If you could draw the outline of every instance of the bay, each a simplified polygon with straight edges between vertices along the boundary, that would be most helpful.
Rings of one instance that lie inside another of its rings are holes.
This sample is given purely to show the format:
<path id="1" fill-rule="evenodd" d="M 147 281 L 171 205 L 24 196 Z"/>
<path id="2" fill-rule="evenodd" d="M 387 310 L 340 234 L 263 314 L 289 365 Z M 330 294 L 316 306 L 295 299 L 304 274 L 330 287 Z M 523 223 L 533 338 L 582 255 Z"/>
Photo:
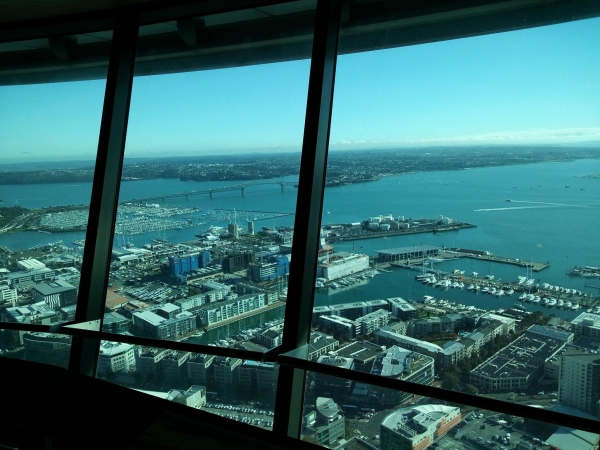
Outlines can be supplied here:
<path id="1" fill-rule="evenodd" d="M 589 285 L 600 285 L 600 281 L 570 277 L 565 273 L 577 265 L 600 266 L 600 248 L 597 229 L 600 222 L 600 179 L 577 177 L 588 174 L 600 173 L 600 160 L 580 160 L 569 162 L 490 167 L 466 170 L 427 172 L 385 177 L 378 181 L 326 189 L 322 225 L 356 222 L 375 216 L 388 214 L 416 218 L 435 218 L 441 215 L 478 225 L 474 228 L 437 234 L 425 233 L 335 244 L 336 251 L 352 250 L 374 256 L 377 250 L 420 244 L 439 245 L 491 251 L 494 255 L 550 263 L 549 268 L 534 274 L 536 281 L 581 290 L 595 296 L 600 292 Z M 200 196 L 156 201 L 159 205 L 187 206 L 201 208 L 194 220 L 201 222 L 204 212 L 218 208 L 254 211 L 294 212 L 298 190 L 273 185 L 249 186 L 243 196 L 237 191 Z M 414 273 L 403 269 L 395 269 L 390 273 L 384 273 L 364 285 L 335 292 L 331 289 L 315 294 L 315 306 L 398 296 L 418 300 L 437 291 L 414 281 Z M 53 205 L 89 204 L 91 185 L 76 186 L 60 185 L 0 186 L 0 196 L 5 206 L 19 205 L 30 208 Z M 237 182 L 192 183 L 175 180 L 124 181 L 121 190 L 120 200 L 233 185 Z M 518 275 L 526 276 L 525 269 L 517 266 L 462 259 L 440 264 L 438 268 L 447 271 L 454 269 L 489 274 L 506 281 L 515 281 Z M 85 233 L 53 233 L 22 232 L 0 235 L 0 244 L 14 250 L 61 239 L 68 245 L 75 239 L 80 239 Z M 451 290 L 441 296 L 439 291 L 433 296 L 489 309 L 509 306 L 516 298 L 498 299 Z M 227 220 L 181 230 L 168 230 L 159 234 L 171 242 L 194 240 L 194 234 L 212 225 L 226 226 Z M 255 227 L 293 226 L 294 215 L 255 222 Z M 131 236 L 127 239 L 139 246 L 160 236 L 155 232 Z M 552 310 L 561 314 L 570 315 L 568 311 Z"/>

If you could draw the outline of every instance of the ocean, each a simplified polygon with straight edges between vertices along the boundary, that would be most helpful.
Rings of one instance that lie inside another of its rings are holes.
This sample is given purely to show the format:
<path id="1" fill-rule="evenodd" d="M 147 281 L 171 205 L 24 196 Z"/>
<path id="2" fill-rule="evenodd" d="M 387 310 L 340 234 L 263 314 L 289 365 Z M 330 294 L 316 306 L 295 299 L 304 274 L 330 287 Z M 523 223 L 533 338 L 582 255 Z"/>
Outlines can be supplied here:
<path id="1" fill-rule="evenodd" d="M 597 233 L 600 220 L 600 179 L 578 177 L 582 175 L 600 173 L 600 160 L 580 160 L 568 162 L 491 167 L 465 170 L 427 172 L 383 177 L 378 181 L 326 189 L 322 225 L 356 222 L 375 216 L 388 214 L 415 218 L 435 218 L 441 215 L 463 222 L 475 224 L 474 228 L 437 234 L 425 233 L 340 243 L 334 245 L 336 251 L 352 250 L 374 256 L 377 250 L 422 244 L 485 250 L 499 256 L 551 263 L 548 268 L 534 274 L 536 280 L 568 288 L 575 288 L 595 296 L 599 294 L 600 280 L 572 277 L 565 274 L 576 265 L 600 266 L 600 240 Z M 254 215 L 244 211 L 273 211 L 293 214 L 298 190 L 273 184 L 248 187 L 243 196 L 237 191 L 214 194 L 213 198 L 202 196 L 154 202 L 167 205 L 195 207 L 201 209 L 194 215 L 194 227 L 126 236 L 128 241 L 141 246 L 159 237 L 174 242 L 194 240 L 194 235 L 211 225 L 226 226 L 227 221 L 206 222 L 206 211 L 222 208 L 240 211 L 241 224 Z M 399 296 L 415 300 L 427 295 L 488 309 L 504 308 L 513 304 L 517 297 L 497 298 L 464 290 L 441 291 L 414 281 L 414 272 L 404 269 L 392 269 L 359 286 L 339 290 L 329 289 L 318 291 L 315 296 L 315 306 Z M 76 185 L 46 185 L 0 186 L 0 195 L 4 206 L 18 205 L 30 208 L 90 203 L 91 184 Z M 235 182 L 193 183 L 162 179 L 158 180 L 122 182 L 120 200 L 239 184 Z M 513 281 L 520 275 L 525 276 L 525 268 L 498 263 L 461 259 L 437 264 L 436 269 L 450 272 L 454 269 L 493 275 L 498 279 Z M 16 250 L 60 239 L 67 245 L 85 236 L 83 232 L 48 233 L 22 232 L 0 235 L 0 245 Z M 293 225 L 294 215 L 255 221 L 255 228 Z M 544 310 L 565 318 L 575 317 L 579 312 L 552 310 L 530 304 L 530 308 Z"/>

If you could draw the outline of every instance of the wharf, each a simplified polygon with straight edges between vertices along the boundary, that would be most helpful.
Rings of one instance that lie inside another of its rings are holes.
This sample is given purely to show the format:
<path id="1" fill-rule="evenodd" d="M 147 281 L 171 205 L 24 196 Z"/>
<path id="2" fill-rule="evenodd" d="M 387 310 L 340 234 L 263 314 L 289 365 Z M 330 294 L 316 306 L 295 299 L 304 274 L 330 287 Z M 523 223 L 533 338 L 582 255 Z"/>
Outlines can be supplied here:
<path id="1" fill-rule="evenodd" d="M 397 236 L 421 233 L 432 233 L 437 234 L 441 232 L 457 231 L 461 229 L 474 228 L 477 226 L 475 225 L 467 223 L 456 223 L 449 225 L 438 225 L 434 228 L 428 227 L 420 227 L 398 230 L 381 231 L 381 230 L 374 231 L 361 228 L 359 229 L 346 228 L 340 229 L 336 229 L 337 234 L 333 239 L 328 239 L 328 243 L 336 243 L 348 241 L 368 239 L 379 238 L 386 238 L 392 236 Z"/>
<path id="2" fill-rule="evenodd" d="M 438 257 L 445 259 L 470 258 L 485 261 L 497 262 L 507 264 L 517 265 L 521 267 L 529 267 L 533 271 L 538 272 L 550 266 L 549 262 L 544 263 L 540 262 L 524 261 L 519 259 L 503 257 L 485 254 L 484 252 L 479 252 L 457 249 L 446 249 L 439 252 Z"/>
<path id="3" fill-rule="evenodd" d="M 535 294 L 543 298 L 551 298 L 569 300 L 579 303 L 582 313 L 593 307 L 600 306 L 600 296 L 596 297 L 589 294 L 568 294 L 564 292 L 558 292 L 544 288 L 538 284 L 529 287 L 522 285 L 515 281 L 506 281 L 496 278 L 491 280 L 487 277 L 477 277 L 472 274 L 468 275 L 457 273 L 451 273 L 435 269 L 427 269 L 427 272 L 434 274 L 438 279 L 447 278 L 456 281 L 462 281 L 465 285 L 470 284 L 479 285 L 481 288 L 486 287 L 494 287 L 498 289 L 512 289 L 517 293 L 527 292 Z M 412 259 L 408 265 L 405 260 L 378 264 L 378 271 L 380 266 L 385 267 L 395 267 L 407 269 L 420 273 L 422 270 L 422 259 Z M 440 293 L 449 289 L 447 288 L 441 288 Z M 484 294 L 482 291 L 477 294 Z M 597 287 L 595 286 L 585 286 L 588 287 Z M 450 260 L 458 258 L 450 258 Z"/>

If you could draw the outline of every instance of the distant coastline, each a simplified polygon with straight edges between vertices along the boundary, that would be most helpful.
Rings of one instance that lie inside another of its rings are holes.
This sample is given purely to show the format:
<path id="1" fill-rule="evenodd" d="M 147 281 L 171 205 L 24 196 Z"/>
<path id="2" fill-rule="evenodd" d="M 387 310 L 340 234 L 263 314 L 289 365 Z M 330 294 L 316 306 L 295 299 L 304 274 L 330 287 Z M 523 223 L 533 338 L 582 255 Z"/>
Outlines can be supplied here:
<path id="1" fill-rule="evenodd" d="M 463 170 L 486 167 L 554 162 L 566 162 L 581 159 L 600 159 L 600 148 L 524 146 L 483 146 L 479 147 L 444 147 L 409 149 L 334 151 L 329 154 L 327 174 L 327 186 L 331 187 L 379 180 L 386 176 L 422 172 Z M 251 155 L 208 156 L 187 158 L 181 157 L 125 161 L 122 176 L 122 181 L 132 181 L 162 179 L 176 179 L 193 182 L 222 181 L 240 182 L 298 176 L 300 164 L 300 155 L 296 153 L 265 154 L 255 153 Z M 0 185 L 76 184 L 93 182 L 94 172 L 93 162 L 82 167 L 83 162 L 65 163 L 54 163 L 52 168 L 27 170 L 27 166 L 20 165 L 21 169 L 16 170 L 6 164 L 0 172 Z M 590 174 L 581 177 L 599 178 L 600 174 Z"/>

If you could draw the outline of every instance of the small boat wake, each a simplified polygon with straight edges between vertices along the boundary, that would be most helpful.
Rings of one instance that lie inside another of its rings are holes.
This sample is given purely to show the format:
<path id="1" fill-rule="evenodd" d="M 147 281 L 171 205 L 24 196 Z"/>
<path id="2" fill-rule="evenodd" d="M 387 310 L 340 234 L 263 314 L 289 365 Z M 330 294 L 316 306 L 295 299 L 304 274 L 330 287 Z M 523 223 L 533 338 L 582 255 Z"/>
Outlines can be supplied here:
<path id="1" fill-rule="evenodd" d="M 493 208 L 485 208 L 472 210 L 475 212 L 488 211 L 520 210 L 527 209 L 538 209 L 545 208 L 562 207 L 585 208 L 595 208 L 595 206 L 581 205 L 568 204 L 545 202 L 529 201 L 525 201 L 511 200 L 510 203 L 521 203 L 530 204 L 533 206 L 517 206 L 513 207 Z"/>

